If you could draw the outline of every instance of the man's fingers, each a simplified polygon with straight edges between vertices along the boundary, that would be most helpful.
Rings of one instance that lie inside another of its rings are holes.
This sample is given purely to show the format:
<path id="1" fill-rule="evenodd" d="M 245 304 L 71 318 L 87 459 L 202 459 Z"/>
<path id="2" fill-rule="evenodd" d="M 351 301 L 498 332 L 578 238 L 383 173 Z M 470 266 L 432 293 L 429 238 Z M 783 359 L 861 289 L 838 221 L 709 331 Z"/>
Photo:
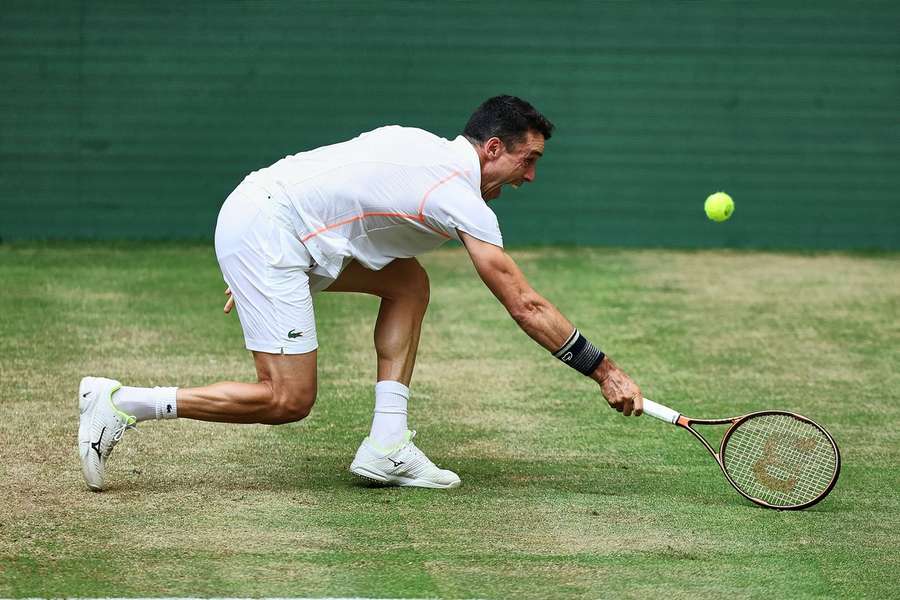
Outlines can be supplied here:
<path id="1" fill-rule="evenodd" d="M 234 299 L 229 285 L 224 293 L 228 298 L 224 306 L 224 313 L 227 314 L 233 309 L 234 305 Z"/>
<path id="2" fill-rule="evenodd" d="M 643 412 L 643 399 L 641 391 L 638 387 L 628 376 L 623 373 L 619 373 L 619 376 L 611 376 L 601 383 L 601 390 L 609 405 L 617 411 L 624 414 L 624 416 L 640 416 Z"/>

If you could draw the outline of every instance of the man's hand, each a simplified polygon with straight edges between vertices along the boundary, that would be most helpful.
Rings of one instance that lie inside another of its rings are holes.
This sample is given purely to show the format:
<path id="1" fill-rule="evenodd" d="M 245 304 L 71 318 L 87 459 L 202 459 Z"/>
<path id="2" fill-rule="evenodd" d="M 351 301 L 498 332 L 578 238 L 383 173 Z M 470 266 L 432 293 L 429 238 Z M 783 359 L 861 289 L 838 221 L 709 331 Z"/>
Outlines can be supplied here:
<path id="1" fill-rule="evenodd" d="M 630 377 L 626 374 L 607 356 L 602 361 L 591 377 L 599 383 L 603 395 L 611 407 L 626 416 L 632 415 L 637 416 L 641 415 L 643 411 L 643 397 L 639 388 Z"/>
<path id="2" fill-rule="evenodd" d="M 230 287 L 226 287 L 225 293 L 228 297 L 223 309 L 225 314 L 230 313 L 234 306 L 234 299 L 231 292 Z"/>

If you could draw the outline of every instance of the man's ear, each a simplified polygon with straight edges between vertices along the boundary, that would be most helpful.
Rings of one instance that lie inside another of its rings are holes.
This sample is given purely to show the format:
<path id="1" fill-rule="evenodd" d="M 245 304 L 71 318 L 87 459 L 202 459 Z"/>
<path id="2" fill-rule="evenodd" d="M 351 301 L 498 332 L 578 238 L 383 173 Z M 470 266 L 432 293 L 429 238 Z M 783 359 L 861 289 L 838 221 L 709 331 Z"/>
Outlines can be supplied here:
<path id="1" fill-rule="evenodd" d="M 493 160 L 499 156 L 505 148 L 505 146 L 500 138 L 496 137 L 491 137 L 484 144 L 484 150 L 486 157 Z"/>

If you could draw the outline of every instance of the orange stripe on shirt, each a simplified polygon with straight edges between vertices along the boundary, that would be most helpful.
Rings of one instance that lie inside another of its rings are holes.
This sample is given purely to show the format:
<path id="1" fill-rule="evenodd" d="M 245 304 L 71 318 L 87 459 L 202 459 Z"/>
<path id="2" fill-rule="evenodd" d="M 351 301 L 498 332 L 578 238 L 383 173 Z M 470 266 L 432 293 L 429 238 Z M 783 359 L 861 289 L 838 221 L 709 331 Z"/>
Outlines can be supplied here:
<path id="1" fill-rule="evenodd" d="M 461 175 L 461 173 L 455 170 L 452 174 L 438 182 L 428 190 L 424 194 L 419 206 L 418 211 L 418 216 L 423 218 L 424 207 L 429 195 L 436 189 L 454 178 Z"/>
<path id="2" fill-rule="evenodd" d="M 372 212 L 370 213 L 364 213 L 323 227 L 300 239 L 304 242 L 311 238 L 329 230 L 334 229 L 352 222 L 363 219 L 367 217 L 373 217 L 377 216 L 384 217 L 396 217 L 417 220 L 421 219 L 416 215 L 410 215 L 403 213 Z"/>
<path id="3" fill-rule="evenodd" d="M 373 212 L 368 212 L 331 224 L 325 226 L 301 238 L 302 243 L 322 233 L 368 217 L 392 217 L 403 218 L 413 220 L 421 223 L 430 230 L 448 239 L 452 239 L 450 235 L 431 226 L 425 222 L 424 213 L 424 207 L 430 194 L 436 189 L 461 174 L 461 173 L 455 170 L 452 174 L 436 183 L 425 192 L 419 205 L 418 214 L 414 215 L 403 213 Z"/>

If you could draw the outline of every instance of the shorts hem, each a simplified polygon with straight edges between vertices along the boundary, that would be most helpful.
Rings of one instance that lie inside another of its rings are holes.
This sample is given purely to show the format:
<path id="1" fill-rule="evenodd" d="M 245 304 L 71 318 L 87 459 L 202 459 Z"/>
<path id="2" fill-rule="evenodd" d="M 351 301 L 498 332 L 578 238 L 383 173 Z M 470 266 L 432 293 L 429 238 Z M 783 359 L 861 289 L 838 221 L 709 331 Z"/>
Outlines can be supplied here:
<path id="1" fill-rule="evenodd" d="M 263 343 L 249 340 L 245 340 L 245 346 L 247 350 L 266 353 L 290 355 L 299 354 L 305 354 L 317 350 L 318 346 L 317 340 L 306 340 L 302 343 L 294 343 L 287 345 L 283 344 Z"/>

